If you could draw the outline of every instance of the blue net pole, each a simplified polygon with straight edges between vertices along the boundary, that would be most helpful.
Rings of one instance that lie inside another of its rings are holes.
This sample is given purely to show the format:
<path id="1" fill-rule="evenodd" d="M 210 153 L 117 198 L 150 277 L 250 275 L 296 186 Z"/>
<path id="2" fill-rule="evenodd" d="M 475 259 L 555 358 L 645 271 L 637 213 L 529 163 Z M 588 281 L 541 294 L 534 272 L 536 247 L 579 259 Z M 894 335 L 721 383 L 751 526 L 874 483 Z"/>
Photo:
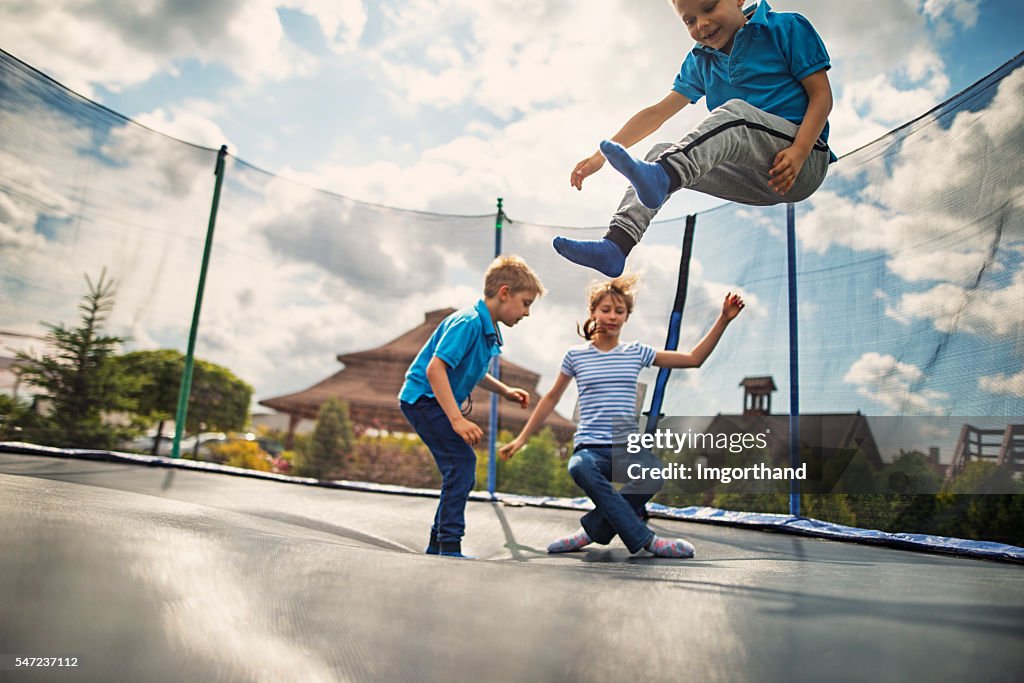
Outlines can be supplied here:
<path id="1" fill-rule="evenodd" d="M 499 400 L 497 394 L 492 394 L 490 406 L 489 435 L 488 492 L 494 498 L 496 487 L 496 444 L 498 428 L 498 420 Z M 495 229 L 495 257 L 500 256 L 502 251 L 503 199 L 497 198 L 497 211 Z M 500 356 L 495 356 L 491 362 L 490 374 L 500 380 Z"/>
<path id="2" fill-rule="evenodd" d="M 797 294 L 795 218 L 795 205 L 789 202 L 786 206 L 787 228 L 788 294 L 789 334 L 789 368 L 790 390 L 789 442 L 790 464 L 794 469 L 799 467 L 800 453 L 799 410 L 799 384 Z M 801 499 L 799 480 L 795 477 L 790 479 L 789 510 L 792 516 L 800 516 Z"/>
<path id="3" fill-rule="evenodd" d="M 682 247 L 676 293 L 670 318 L 668 332 L 665 346 L 665 350 L 676 350 L 678 346 L 682 317 L 685 306 L 689 276 L 689 271 L 696 220 L 696 215 L 687 215 Z M 656 380 L 646 426 L 648 434 L 656 429 L 661 416 L 661 410 L 667 383 L 671 372 L 670 368 L 660 368 Z"/>

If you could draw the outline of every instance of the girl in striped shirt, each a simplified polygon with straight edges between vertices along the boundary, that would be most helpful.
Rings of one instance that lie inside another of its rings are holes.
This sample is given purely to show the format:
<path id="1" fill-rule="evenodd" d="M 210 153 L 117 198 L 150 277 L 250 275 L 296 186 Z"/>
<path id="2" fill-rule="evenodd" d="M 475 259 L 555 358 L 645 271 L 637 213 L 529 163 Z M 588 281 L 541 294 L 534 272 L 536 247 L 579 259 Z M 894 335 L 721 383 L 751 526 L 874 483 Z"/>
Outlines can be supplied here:
<path id="1" fill-rule="evenodd" d="M 570 349 L 566 354 L 554 385 L 540 401 L 520 434 L 499 452 L 505 461 L 513 456 L 541 426 L 557 405 L 570 381 L 575 378 L 579 394 L 580 418 L 574 438 L 574 452 L 568 463 L 569 474 L 594 503 L 595 509 L 582 517 L 582 528 L 574 534 L 556 540 L 547 547 L 550 553 L 576 551 L 594 542 L 605 545 L 618 535 L 632 554 L 645 550 L 662 557 L 692 557 L 695 549 L 688 541 L 660 538 L 641 521 L 640 513 L 653 494 L 651 481 L 631 480 L 618 491 L 613 486 L 613 446 L 622 459 L 627 434 L 637 425 L 637 379 L 641 370 L 652 365 L 669 368 L 700 367 L 715 347 L 725 329 L 745 306 L 739 295 L 727 294 L 719 317 L 709 332 L 689 353 L 662 350 L 637 342 L 620 342 L 620 332 L 633 310 L 638 277 L 631 275 L 596 284 L 589 290 L 589 316 L 579 332 L 588 342 Z M 638 456 L 630 455 L 629 463 L 639 462 L 643 467 L 660 467 L 660 461 L 648 450 Z M 615 475 L 619 474 L 622 463 L 615 463 Z"/>

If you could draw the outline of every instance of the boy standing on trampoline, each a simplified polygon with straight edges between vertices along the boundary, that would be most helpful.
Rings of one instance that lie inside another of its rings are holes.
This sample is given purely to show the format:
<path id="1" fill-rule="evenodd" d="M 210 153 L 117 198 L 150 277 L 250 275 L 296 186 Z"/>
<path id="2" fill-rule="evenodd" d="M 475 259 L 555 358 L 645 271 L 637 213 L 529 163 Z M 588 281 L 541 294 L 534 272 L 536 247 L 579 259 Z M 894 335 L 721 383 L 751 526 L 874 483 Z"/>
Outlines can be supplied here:
<path id="1" fill-rule="evenodd" d="M 663 464 L 648 450 L 630 456 L 627 463 L 621 457 L 613 457 L 616 445 L 623 446 L 636 425 L 637 378 L 641 370 L 652 365 L 669 368 L 700 367 L 716 346 L 725 329 L 745 306 L 740 296 L 727 293 L 718 319 L 703 339 L 688 353 L 656 349 L 640 342 L 620 342 L 620 333 L 633 309 L 637 277 L 633 275 L 595 284 L 589 291 L 589 316 L 580 333 L 589 343 L 568 349 L 553 386 L 539 402 L 518 436 L 499 451 L 505 461 L 514 455 L 541 426 L 554 409 L 571 380 L 575 378 L 579 394 L 580 418 L 574 438 L 574 452 L 568 463 L 569 474 L 594 503 L 595 509 L 582 517 L 580 531 L 550 543 L 548 553 L 574 552 L 593 542 L 608 544 L 617 534 L 632 554 L 645 549 L 657 556 L 683 558 L 694 556 L 694 547 L 685 540 L 660 538 L 638 516 L 662 482 L 631 478 L 618 492 L 612 485 L 612 481 L 622 481 L 623 464 L 637 463 L 644 467 L 660 468 Z"/>
<path id="2" fill-rule="evenodd" d="M 821 38 L 803 15 L 772 11 L 766 0 L 761 0 L 754 10 L 742 10 L 743 0 L 673 0 L 673 5 L 697 45 L 686 56 L 671 91 L 663 100 L 636 113 L 610 140 L 601 141 L 599 151 L 577 163 L 569 182 L 580 191 L 585 178 L 600 170 L 606 159 L 631 182 L 603 240 L 572 240 L 557 236 L 552 243 L 557 252 L 571 261 L 615 278 L 624 270 L 626 258 L 669 195 L 683 187 L 747 205 L 767 205 L 805 200 L 821 185 L 829 164 L 836 159 L 827 146 L 828 118 L 833 100 L 827 74 L 831 62 Z M 633 158 L 625 149 L 648 136 L 685 106 L 706 96 L 710 115 L 676 144 L 656 144 L 642 161 Z"/>
<path id="3" fill-rule="evenodd" d="M 532 303 L 545 292 L 540 280 L 523 260 L 514 255 L 494 259 L 485 274 L 484 295 L 474 306 L 457 311 L 443 320 L 420 351 L 407 371 L 399 396 L 401 411 L 431 452 L 442 475 L 440 498 L 425 553 L 462 557 L 461 542 L 465 529 L 465 508 L 475 480 L 476 454 L 472 447 L 482 438 L 482 430 L 460 408 L 477 385 L 525 408 L 529 407 L 530 395 L 525 389 L 509 387 L 487 372 L 491 359 L 501 353 L 502 337 L 497 323 L 511 327 L 528 315 Z"/>

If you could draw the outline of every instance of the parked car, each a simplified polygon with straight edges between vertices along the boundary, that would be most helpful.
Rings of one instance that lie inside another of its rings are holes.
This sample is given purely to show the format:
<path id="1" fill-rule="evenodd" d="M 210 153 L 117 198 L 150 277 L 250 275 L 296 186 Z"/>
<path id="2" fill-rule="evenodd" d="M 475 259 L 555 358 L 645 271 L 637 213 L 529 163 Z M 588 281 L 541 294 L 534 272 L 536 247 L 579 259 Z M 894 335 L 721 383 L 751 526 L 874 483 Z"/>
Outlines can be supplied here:
<path id="1" fill-rule="evenodd" d="M 121 442 L 118 446 L 119 450 L 149 455 L 153 454 L 153 446 L 154 440 L 157 436 L 155 431 Z M 156 454 L 162 456 L 169 456 L 171 452 L 173 441 L 173 433 L 164 433 L 159 436 L 158 450 Z"/>
<path id="2" fill-rule="evenodd" d="M 240 433 L 202 432 L 197 435 L 189 435 L 182 438 L 180 445 L 180 454 L 184 457 L 192 457 L 199 460 L 212 461 L 217 459 L 213 450 L 216 446 L 237 441 L 255 441 L 263 451 L 272 457 L 278 456 L 284 449 L 280 442 L 257 435 L 251 432 Z M 123 442 L 120 446 L 120 450 L 151 455 L 155 432 Z M 163 456 L 171 456 L 174 435 L 165 433 L 161 435 L 157 454 Z"/>

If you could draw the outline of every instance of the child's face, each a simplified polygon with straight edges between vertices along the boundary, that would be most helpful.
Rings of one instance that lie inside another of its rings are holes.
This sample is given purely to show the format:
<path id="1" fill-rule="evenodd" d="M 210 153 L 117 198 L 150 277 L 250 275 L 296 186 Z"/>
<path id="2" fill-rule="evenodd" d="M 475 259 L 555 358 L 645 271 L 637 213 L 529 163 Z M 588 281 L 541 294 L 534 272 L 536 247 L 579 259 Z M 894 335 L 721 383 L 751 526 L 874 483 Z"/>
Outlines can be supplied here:
<path id="1" fill-rule="evenodd" d="M 511 292 L 504 285 L 499 291 L 499 302 L 496 314 L 497 319 L 507 326 L 512 327 L 523 318 L 529 316 L 531 307 L 537 297 L 537 293 L 530 291 Z"/>
<path id="2" fill-rule="evenodd" d="M 612 294 L 607 294 L 594 305 L 591 315 L 597 323 L 597 332 L 614 336 L 618 334 L 629 317 L 629 313 L 625 301 Z"/>
<path id="3" fill-rule="evenodd" d="M 730 53 L 735 33 L 747 22 L 742 10 L 743 0 L 673 0 L 676 10 L 693 39 L 702 45 Z"/>

